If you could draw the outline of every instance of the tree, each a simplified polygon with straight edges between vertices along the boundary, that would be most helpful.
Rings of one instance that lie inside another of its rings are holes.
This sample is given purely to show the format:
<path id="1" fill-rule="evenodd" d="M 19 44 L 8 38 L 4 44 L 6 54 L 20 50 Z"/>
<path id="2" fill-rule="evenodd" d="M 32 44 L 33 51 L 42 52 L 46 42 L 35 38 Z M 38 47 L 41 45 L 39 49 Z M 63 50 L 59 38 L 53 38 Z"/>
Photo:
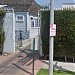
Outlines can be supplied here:
<path id="1" fill-rule="evenodd" d="M 3 24 L 3 20 L 5 13 L 5 11 L 0 9 L 0 51 L 2 54 L 3 48 L 3 46 L 5 38 L 4 33 Z"/>

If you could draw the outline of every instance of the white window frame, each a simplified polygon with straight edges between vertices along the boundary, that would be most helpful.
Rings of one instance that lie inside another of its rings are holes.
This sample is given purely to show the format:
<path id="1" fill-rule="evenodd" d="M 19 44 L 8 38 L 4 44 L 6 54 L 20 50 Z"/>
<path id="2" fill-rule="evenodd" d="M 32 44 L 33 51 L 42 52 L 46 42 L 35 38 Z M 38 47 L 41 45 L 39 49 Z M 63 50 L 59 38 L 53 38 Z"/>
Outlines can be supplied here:
<path id="1" fill-rule="evenodd" d="M 23 22 L 24 20 L 24 15 L 16 15 L 16 21 L 20 21 Z M 18 18 L 21 17 L 22 17 L 22 20 Z"/>
<path id="2" fill-rule="evenodd" d="M 38 17 L 33 17 L 31 15 L 30 18 L 32 17 L 34 19 L 29 21 L 31 21 L 32 24 L 32 21 L 34 25 L 31 25 L 31 28 L 38 28 L 38 24 L 39 26 L 38 21 Z M 35 25 L 36 23 L 35 24 L 35 19 L 37 19 L 37 26 Z"/>

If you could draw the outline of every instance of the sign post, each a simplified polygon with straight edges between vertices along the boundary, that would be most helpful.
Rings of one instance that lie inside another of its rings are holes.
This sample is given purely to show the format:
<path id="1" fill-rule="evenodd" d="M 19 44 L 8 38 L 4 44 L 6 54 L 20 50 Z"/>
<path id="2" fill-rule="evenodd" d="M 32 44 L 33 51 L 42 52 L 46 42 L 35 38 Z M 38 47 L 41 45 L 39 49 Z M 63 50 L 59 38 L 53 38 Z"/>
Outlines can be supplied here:
<path id="1" fill-rule="evenodd" d="M 54 40 L 53 36 L 54 34 L 54 29 L 55 31 L 54 27 L 53 23 L 54 25 L 54 0 L 50 0 L 50 30 L 49 43 L 49 75 L 53 75 L 53 50 Z M 52 35 L 52 33 L 53 33 L 53 34 Z"/>
<path id="2" fill-rule="evenodd" d="M 35 38 L 33 38 L 33 75 L 34 75 L 34 56 L 35 44 Z"/>

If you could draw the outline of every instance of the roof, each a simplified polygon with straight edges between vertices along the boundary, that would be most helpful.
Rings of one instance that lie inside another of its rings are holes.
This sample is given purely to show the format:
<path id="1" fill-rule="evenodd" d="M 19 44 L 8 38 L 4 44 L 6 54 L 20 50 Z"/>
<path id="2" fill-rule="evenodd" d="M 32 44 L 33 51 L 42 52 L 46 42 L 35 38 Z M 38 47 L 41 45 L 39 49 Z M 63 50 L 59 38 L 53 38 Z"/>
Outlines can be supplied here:
<path id="1" fill-rule="evenodd" d="M 0 4 L 30 4 L 35 0 L 0 0 Z"/>
<path id="2" fill-rule="evenodd" d="M 33 0 L 0 0 L 0 5 L 8 5 L 8 7 L 13 7 L 15 11 L 15 12 L 19 12 L 28 11 L 33 13 L 37 13 L 38 11 L 38 10 L 42 7 Z"/>
<path id="3" fill-rule="evenodd" d="M 75 5 L 75 3 L 62 3 L 62 5 Z"/>

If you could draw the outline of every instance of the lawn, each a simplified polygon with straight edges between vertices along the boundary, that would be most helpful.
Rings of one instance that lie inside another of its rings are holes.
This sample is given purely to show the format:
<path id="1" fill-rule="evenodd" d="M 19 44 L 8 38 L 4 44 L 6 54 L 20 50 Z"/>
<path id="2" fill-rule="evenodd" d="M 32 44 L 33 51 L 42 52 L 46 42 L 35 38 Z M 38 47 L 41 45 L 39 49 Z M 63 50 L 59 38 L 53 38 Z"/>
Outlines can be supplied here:
<path id="1" fill-rule="evenodd" d="M 65 71 L 61 71 L 57 70 L 59 71 L 55 70 L 54 69 L 53 75 L 75 75 L 75 73 L 73 72 L 66 71 L 65 73 Z M 39 75 L 48 75 L 48 69 L 40 69 L 38 73 L 36 74 Z"/>

